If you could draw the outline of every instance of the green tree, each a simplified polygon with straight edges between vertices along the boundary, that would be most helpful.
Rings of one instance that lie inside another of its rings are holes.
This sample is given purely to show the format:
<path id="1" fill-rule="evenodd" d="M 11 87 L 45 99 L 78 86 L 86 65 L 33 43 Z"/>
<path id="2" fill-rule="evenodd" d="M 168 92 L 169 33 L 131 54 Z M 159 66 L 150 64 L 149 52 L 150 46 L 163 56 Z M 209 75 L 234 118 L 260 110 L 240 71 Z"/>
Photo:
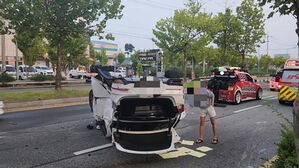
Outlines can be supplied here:
<path id="1" fill-rule="evenodd" d="M 137 64 L 139 59 L 139 55 L 141 52 L 142 51 L 138 50 L 134 52 L 135 53 L 131 55 L 130 58 L 132 62 L 133 65 L 134 63 L 136 67 Z"/>
<path id="2" fill-rule="evenodd" d="M 249 70 L 253 70 L 256 69 L 256 65 L 258 64 L 258 60 L 257 56 L 250 56 L 249 59 Z"/>
<path id="3" fill-rule="evenodd" d="M 281 57 L 276 57 L 273 59 L 273 63 L 272 63 L 275 67 L 276 65 L 276 68 L 282 67 L 285 63 L 286 59 L 284 57 L 280 56 Z"/>
<path id="4" fill-rule="evenodd" d="M 125 54 L 121 53 L 120 52 L 117 56 L 118 62 L 119 65 L 123 63 L 124 62 L 126 58 L 125 59 Z"/>
<path id="5" fill-rule="evenodd" d="M 134 51 L 135 47 L 130 43 L 126 43 L 125 46 L 125 51 L 129 53 L 132 53 Z"/>
<path id="6" fill-rule="evenodd" d="M 272 58 L 270 56 L 266 55 L 262 55 L 260 61 L 260 65 L 263 71 L 268 73 L 269 72 L 269 68 L 271 64 L 272 66 Z"/>
<path id="7" fill-rule="evenodd" d="M 101 50 L 100 53 L 100 61 L 102 66 L 103 64 L 103 66 L 107 64 L 108 60 L 108 57 L 106 53 L 106 50 Z"/>
<path id="8" fill-rule="evenodd" d="M 141 63 L 138 63 L 136 67 L 138 76 L 143 76 L 144 74 L 143 68 Z"/>
<path id="9" fill-rule="evenodd" d="M 242 26 L 241 23 L 236 16 L 232 14 L 232 10 L 228 8 L 226 8 L 225 13 L 219 13 L 217 19 L 220 24 L 220 29 L 215 38 L 214 42 L 221 50 L 221 54 L 220 65 L 225 65 L 229 64 L 230 56 L 229 54 L 228 56 L 228 52 L 234 49 L 234 45 L 237 42 L 242 30 Z"/>
<path id="10" fill-rule="evenodd" d="M 282 15 L 290 15 L 294 16 L 297 22 L 295 23 L 297 24 L 296 33 L 298 37 L 298 42 L 297 44 L 299 48 L 299 4 L 298 0 L 261 0 L 257 0 L 259 1 L 261 6 L 263 6 L 267 4 L 267 3 L 271 4 L 270 7 L 270 8 L 274 10 L 268 15 L 268 18 L 271 18 L 274 14 L 275 13 L 279 13 Z M 299 157 L 298 155 L 298 159 L 299 161 Z M 299 135 L 298 136 L 299 138 Z"/>
<path id="11" fill-rule="evenodd" d="M 5 20 L 9 20 L 6 30 L 14 29 L 15 30 L 25 28 L 31 28 L 40 32 L 41 32 L 52 46 L 56 46 L 57 59 L 56 68 L 56 83 L 55 90 L 61 90 L 61 74 L 62 62 L 65 55 L 63 55 L 64 41 L 67 37 L 72 37 L 76 38 L 82 34 L 88 33 L 90 35 L 98 35 L 101 40 L 103 37 L 104 29 L 108 20 L 113 19 L 118 19 L 122 16 L 121 13 L 122 7 L 120 0 L 86 0 L 82 1 L 72 0 L 43 0 L 45 1 L 37 0 L 2 0 L 0 4 L 0 16 Z M 105 38 L 109 39 L 113 39 L 112 34 L 106 34 Z M 96 23 L 94 30 L 90 25 Z"/>
<path id="12" fill-rule="evenodd" d="M 239 37 L 237 41 L 236 40 L 235 48 L 242 56 L 242 67 L 245 67 L 245 56 L 250 53 L 252 53 L 256 51 L 256 45 L 263 42 L 262 38 L 265 34 L 264 29 L 264 16 L 262 8 L 257 5 L 259 4 L 254 3 L 254 0 L 243 0 L 241 4 L 237 9 L 237 17 L 239 21 L 240 21 L 242 26 L 242 30 Z"/>
<path id="13" fill-rule="evenodd" d="M 17 42 L 18 48 L 23 54 L 23 57 L 25 65 L 33 66 L 38 58 L 42 57 L 47 52 L 46 50 L 46 46 L 41 36 L 29 37 L 27 32 L 22 32 L 24 33 L 19 33 L 16 35 L 14 37 L 13 41 L 16 42 Z"/>
<path id="14" fill-rule="evenodd" d="M 197 47 L 208 45 L 212 40 L 211 34 L 216 32 L 216 21 L 211 14 L 204 13 L 200 12 L 201 5 L 197 1 L 189 0 L 185 7 L 188 9 L 176 10 L 173 17 L 162 19 L 156 23 L 155 29 L 153 29 L 153 34 L 156 36 L 153 40 L 157 46 L 161 48 L 165 52 L 172 56 L 183 55 L 184 77 L 184 81 L 186 81 L 187 69 L 187 64 L 188 60 L 195 59 L 191 56 L 190 58 L 189 54 L 194 47 L 191 46 L 199 46 Z"/>

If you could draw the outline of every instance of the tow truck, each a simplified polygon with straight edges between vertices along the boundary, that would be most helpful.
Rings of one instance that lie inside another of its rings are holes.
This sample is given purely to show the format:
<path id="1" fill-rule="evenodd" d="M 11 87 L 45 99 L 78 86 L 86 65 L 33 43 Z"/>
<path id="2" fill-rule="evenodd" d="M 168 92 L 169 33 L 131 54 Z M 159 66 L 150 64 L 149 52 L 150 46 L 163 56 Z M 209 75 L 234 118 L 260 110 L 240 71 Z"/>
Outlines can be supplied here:
<path id="1" fill-rule="evenodd" d="M 231 102 L 237 104 L 241 103 L 242 101 L 255 99 L 258 100 L 262 99 L 263 89 L 262 91 L 261 85 L 257 83 L 257 81 L 252 78 L 250 74 L 238 67 L 230 67 L 226 66 L 228 67 L 219 67 L 212 71 L 211 79 L 209 80 L 208 87 L 214 93 L 216 102 L 221 101 L 227 102 Z"/>
<path id="2" fill-rule="evenodd" d="M 296 98 L 298 92 L 299 80 L 299 60 L 297 59 L 290 59 L 286 60 L 282 73 L 282 75 L 281 80 L 277 79 L 276 82 L 279 82 L 280 88 L 280 90 L 278 94 L 278 99 L 280 104 L 284 104 L 288 102 L 291 103 L 293 103 Z"/>

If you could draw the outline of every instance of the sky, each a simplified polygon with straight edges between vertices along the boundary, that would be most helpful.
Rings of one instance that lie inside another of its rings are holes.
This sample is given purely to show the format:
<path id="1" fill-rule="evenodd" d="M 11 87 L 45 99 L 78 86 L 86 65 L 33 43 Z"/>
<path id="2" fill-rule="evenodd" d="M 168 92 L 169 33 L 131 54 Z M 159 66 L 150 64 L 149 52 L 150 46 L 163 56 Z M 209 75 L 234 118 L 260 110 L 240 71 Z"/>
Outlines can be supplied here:
<path id="1" fill-rule="evenodd" d="M 130 43 L 134 45 L 135 49 L 146 50 L 158 47 L 150 40 L 154 37 L 152 30 L 155 26 L 157 21 L 164 18 L 173 16 L 175 9 L 182 9 L 187 0 L 122 0 L 122 4 L 126 7 L 123 10 L 123 17 L 119 20 L 109 20 L 105 31 L 110 32 L 115 36 L 115 41 L 109 41 L 118 44 L 120 51 L 124 51 L 124 46 L 126 43 Z M 265 31 L 268 36 L 269 43 L 268 44 L 268 52 L 272 57 L 276 54 L 289 54 L 295 59 L 298 55 L 298 50 L 296 46 L 298 37 L 295 32 L 296 26 L 296 19 L 292 16 L 280 16 L 279 14 L 275 14 L 272 18 L 266 20 L 265 25 Z M 202 9 L 206 12 L 212 13 L 215 15 L 220 12 L 224 12 L 226 6 L 235 11 L 236 7 L 241 4 L 241 0 L 199 0 L 203 5 Z M 259 49 L 260 54 L 267 54 L 267 43 L 263 43 Z M 268 6 L 263 7 L 264 11 L 265 17 L 272 11 Z M 267 41 L 267 36 L 265 36 L 263 40 Z M 95 36 L 91 39 L 97 39 Z"/>

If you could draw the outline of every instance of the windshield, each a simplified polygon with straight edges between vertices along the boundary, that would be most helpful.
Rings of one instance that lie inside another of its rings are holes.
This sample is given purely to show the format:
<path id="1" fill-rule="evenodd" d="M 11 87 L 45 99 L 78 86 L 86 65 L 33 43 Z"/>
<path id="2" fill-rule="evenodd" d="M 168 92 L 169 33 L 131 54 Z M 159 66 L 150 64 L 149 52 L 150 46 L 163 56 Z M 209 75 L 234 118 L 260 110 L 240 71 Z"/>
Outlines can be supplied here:
<path id="1" fill-rule="evenodd" d="M 6 71 L 9 72 L 16 72 L 15 68 L 14 67 L 6 66 Z"/>
<path id="2" fill-rule="evenodd" d="M 36 68 L 30 67 L 25 67 L 25 72 L 36 72 L 35 69 Z"/>
<path id="3" fill-rule="evenodd" d="M 40 69 L 45 70 L 51 70 L 47 67 L 40 67 Z"/>
<path id="4" fill-rule="evenodd" d="M 284 70 L 283 73 L 282 78 L 282 82 L 286 82 L 299 83 L 299 70 Z"/>

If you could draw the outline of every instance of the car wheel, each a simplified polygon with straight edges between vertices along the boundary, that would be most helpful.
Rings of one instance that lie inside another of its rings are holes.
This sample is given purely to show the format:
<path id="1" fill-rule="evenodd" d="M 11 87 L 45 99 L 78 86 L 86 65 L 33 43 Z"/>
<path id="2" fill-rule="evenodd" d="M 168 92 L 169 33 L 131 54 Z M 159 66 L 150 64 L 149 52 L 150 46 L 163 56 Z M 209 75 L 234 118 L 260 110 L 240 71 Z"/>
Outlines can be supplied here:
<path id="1" fill-rule="evenodd" d="M 73 78 L 73 75 L 72 74 L 68 75 L 71 77 L 69 78 Z"/>
<path id="2" fill-rule="evenodd" d="M 79 74 L 78 79 L 81 79 L 83 77 L 80 75 Z"/>
<path id="3" fill-rule="evenodd" d="M 90 90 L 89 95 L 89 103 L 91 110 L 92 113 L 93 111 L 93 90 Z"/>
<path id="4" fill-rule="evenodd" d="M 23 80 L 21 76 L 19 76 L 19 80 Z"/>
<path id="5" fill-rule="evenodd" d="M 240 104 L 241 100 L 241 93 L 238 91 L 235 96 L 235 104 Z"/>
<path id="6" fill-rule="evenodd" d="M 262 96 L 263 92 L 261 88 L 259 89 L 258 90 L 256 94 L 256 98 L 257 100 L 261 100 L 262 98 Z"/>

